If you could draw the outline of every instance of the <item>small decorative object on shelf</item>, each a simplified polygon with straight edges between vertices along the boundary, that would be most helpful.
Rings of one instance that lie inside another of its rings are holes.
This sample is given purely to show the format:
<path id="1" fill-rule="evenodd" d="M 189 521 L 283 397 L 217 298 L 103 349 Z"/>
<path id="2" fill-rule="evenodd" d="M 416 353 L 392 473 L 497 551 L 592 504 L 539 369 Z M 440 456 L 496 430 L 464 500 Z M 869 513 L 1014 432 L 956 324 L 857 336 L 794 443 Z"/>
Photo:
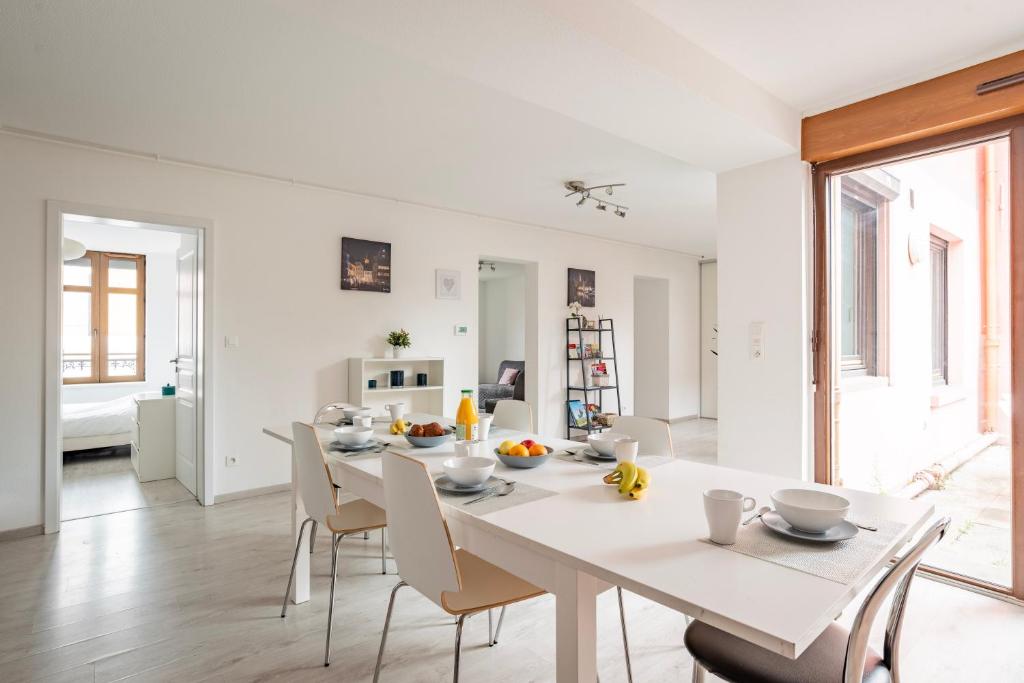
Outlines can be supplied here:
<path id="1" fill-rule="evenodd" d="M 367 382 L 368 389 L 376 389 L 377 387 L 377 380 L 375 379 L 368 379 Z"/>
<path id="2" fill-rule="evenodd" d="M 575 343 L 570 343 L 567 345 L 568 357 L 571 359 L 576 359 L 580 358 L 579 349 Z"/>
<path id="3" fill-rule="evenodd" d="M 588 415 L 585 407 L 582 401 L 577 399 L 572 399 L 568 401 L 568 421 L 570 426 L 582 429 L 587 429 Z"/>
<path id="4" fill-rule="evenodd" d="M 411 334 L 403 328 L 398 330 L 392 331 L 387 335 L 386 341 L 391 351 L 393 358 L 401 358 L 405 349 L 408 349 L 411 345 Z"/>
<path id="5" fill-rule="evenodd" d="M 427 373 L 417 373 L 416 380 L 416 386 L 428 386 L 428 377 Z"/>
<path id="6" fill-rule="evenodd" d="M 568 305 L 569 317 L 578 318 L 582 316 L 582 312 L 583 308 L 579 301 L 574 301 Z"/>
<path id="7" fill-rule="evenodd" d="M 390 373 L 390 387 L 400 387 L 404 386 L 404 370 L 391 370 Z"/>

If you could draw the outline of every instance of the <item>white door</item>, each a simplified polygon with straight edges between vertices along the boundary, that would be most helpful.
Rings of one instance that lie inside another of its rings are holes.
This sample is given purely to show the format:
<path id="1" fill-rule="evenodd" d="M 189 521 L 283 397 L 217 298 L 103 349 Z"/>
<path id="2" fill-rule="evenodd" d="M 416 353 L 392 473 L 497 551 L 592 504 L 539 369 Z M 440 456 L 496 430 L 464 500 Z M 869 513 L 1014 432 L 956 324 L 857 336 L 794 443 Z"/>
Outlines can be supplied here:
<path id="1" fill-rule="evenodd" d="M 701 372 L 700 395 L 700 417 L 717 419 L 718 415 L 717 397 L 718 367 L 717 276 L 717 262 L 706 262 L 701 264 Z"/>
<path id="2" fill-rule="evenodd" d="M 196 382 L 197 278 L 197 237 L 185 234 L 177 253 L 177 352 L 174 361 L 176 368 L 176 461 L 175 470 L 176 478 L 194 495 L 197 490 L 197 470 L 196 463 L 197 447 Z"/>

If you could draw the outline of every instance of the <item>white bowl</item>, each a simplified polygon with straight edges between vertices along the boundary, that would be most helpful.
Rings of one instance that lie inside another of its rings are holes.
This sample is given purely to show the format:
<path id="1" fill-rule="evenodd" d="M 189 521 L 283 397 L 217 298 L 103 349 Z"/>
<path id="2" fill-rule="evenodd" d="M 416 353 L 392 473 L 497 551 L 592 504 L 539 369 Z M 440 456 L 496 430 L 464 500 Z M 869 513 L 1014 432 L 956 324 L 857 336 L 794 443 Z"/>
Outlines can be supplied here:
<path id="1" fill-rule="evenodd" d="M 368 442 L 373 433 L 373 429 L 369 427 L 353 426 L 345 426 L 334 429 L 334 435 L 336 441 L 346 446 L 359 446 Z"/>
<path id="2" fill-rule="evenodd" d="M 613 457 L 614 453 L 615 443 L 620 440 L 630 438 L 622 434 L 602 432 L 588 435 L 588 442 L 592 448 L 600 454 L 606 457 Z"/>
<path id="3" fill-rule="evenodd" d="M 344 416 L 350 420 L 355 416 L 371 415 L 372 409 L 368 407 L 346 407 L 342 409 Z"/>
<path id="4" fill-rule="evenodd" d="M 784 520 L 798 530 L 813 533 L 822 533 L 837 525 L 847 517 L 850 504 L 848 500 L 835 494 L 809 489 L 781 489 L 773 492 L 771 496 L 775 509 Z"/>
<path id="5" fill-rule="evenodd" d="M 484 483 L 491 475 L 497 462 L 493 459 L 487 457 L 471 456 L 467 457 L 450 458 L 444 461 L 443 465 L 445 472 L 452 481 L 463 486 L 476 486 Z"/>

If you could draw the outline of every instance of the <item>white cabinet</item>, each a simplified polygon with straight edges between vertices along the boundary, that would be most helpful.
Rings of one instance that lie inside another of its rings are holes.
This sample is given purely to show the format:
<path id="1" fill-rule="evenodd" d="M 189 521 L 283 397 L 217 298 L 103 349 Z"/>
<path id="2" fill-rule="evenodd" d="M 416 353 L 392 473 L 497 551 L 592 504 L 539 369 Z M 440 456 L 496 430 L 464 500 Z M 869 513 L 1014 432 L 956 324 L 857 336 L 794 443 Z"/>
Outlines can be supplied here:
<path id="1" fill-rule="evenodd" d="M 385 413 L 384 405 L 396 402 L 406 403 L 406 412 L 417 412 L 438 415 L 445 415 L 444 376 L 444 359 L 429 357 L 407 358 L 349 358 L 349 402 L 357 405 L 372 407 L 378 413 Z M 401 386 L 392 386 L 390 380 L 392 371 L 403 371 L 405 383 Z M 426 374 L 426 384 L 417 386 L 418 374 Z M 376 381 L 376 388 L 369 387 L 370 380 Z"/>
<path id="2" fill-rule="evenodd" d="M 131 448 L 131 460 L 140 482 L 145 482 L 175 477 L 175 397 L 146 393 L 132 396 L 136 406 L 136 421 Z"/>

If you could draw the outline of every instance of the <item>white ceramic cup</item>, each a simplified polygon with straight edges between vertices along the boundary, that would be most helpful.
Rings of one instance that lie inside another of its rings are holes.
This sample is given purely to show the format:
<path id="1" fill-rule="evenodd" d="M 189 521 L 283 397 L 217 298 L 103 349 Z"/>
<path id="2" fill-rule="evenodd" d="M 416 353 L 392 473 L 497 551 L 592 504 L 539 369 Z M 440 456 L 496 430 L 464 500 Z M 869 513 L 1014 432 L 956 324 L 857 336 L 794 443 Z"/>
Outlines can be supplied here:
<path id="1" fill-rule="evenodd" d="M 627 462 L 636 462 L 638 451 L 639 443 L 636 439 L 628 438 L 623 438 L 616 441 L 614 445 L 614 455 L 618 463 Z"/>
<path id="2" fill-rule="evenodd" d="M 718 489 L 704 491 L 704 507 L 709 529 L 709 539 L 716 544 L 725 545 L 735 544 L 737 532 L 743 513 L 753 510 L 756 505 L 756 500 L 750 497 L 745 497 L 740 493 L 735 491 Z"/>
<path id="3" fill-rule="evenodd" d="M 387 404 L 386 407 L 390 414 L 393 422 L 400 419 L 405 415 L 405 405 L 402 401 L 397 403 Z"/>
<path id="4" fill-rule="evenodd" d="M 493 414 L 483 413 L 478 416 L 478 438 L 481 440 L 486 440 L 489 436 L 489 430 L 493 421 Z"/>
<path id="5" fill-rule="evenodd" d="M 367 415 L 361 416 L 353 416 L 352 421 L 354 426 L 363 427 L 372 427 L 372 417 Z"/>
<path id="6" fill-rule="evenodd" d="M 480 456 L 481 452 L 481 442 L 478 440 L 461 440 L 455 442 L 454 447 L 455 457 L 471 457 Z"/>

